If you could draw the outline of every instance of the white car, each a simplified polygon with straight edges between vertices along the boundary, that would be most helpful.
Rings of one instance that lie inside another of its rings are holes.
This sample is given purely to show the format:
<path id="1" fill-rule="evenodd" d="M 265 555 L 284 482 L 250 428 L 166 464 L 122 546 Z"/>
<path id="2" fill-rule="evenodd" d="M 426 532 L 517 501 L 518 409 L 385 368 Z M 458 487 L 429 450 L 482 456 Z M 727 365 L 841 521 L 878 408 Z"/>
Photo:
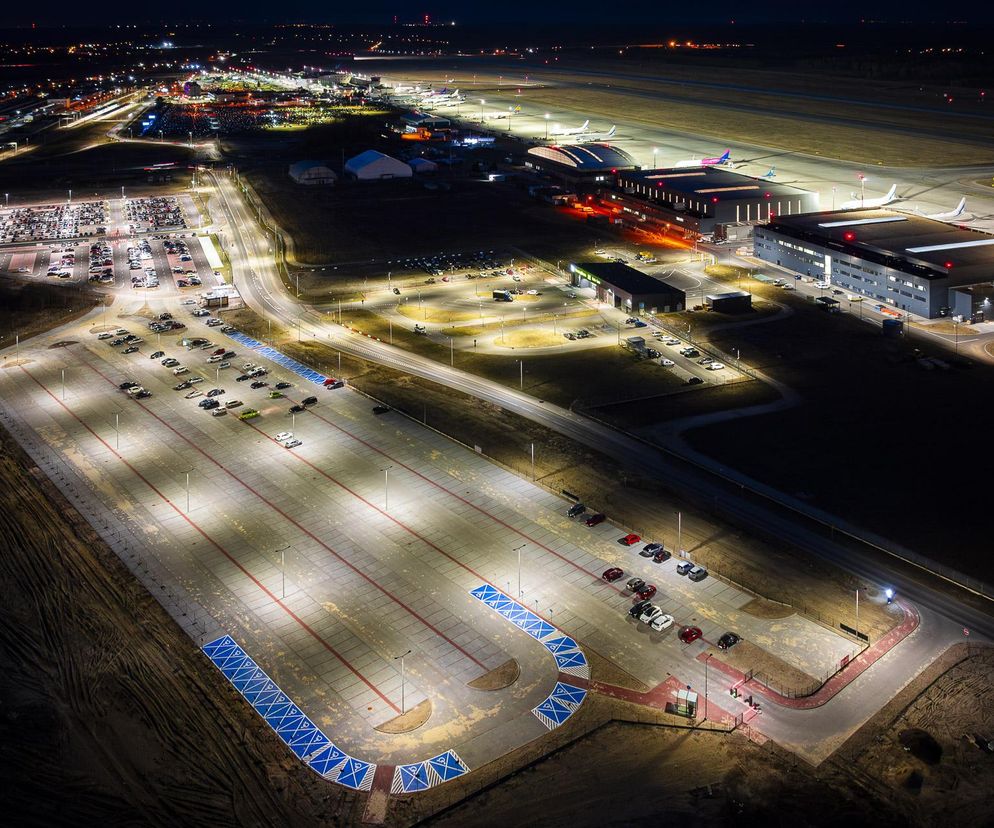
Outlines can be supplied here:
<path id="1" fill-rule="evenodd" d="M 173 374 L 177 376 L 188 372 L 188 367 L 180 366 L 173 369 Z"/>
<path id="2" fill-rule="evenodd" d="M 191 376 L 188 381 L 192 384 L 195 384 L 204 382 L 204 377 L 200 376 Z"/>
<path id="3" fill-rule="evenodd" d="M 815 283 L 815 287 L 819 289 L 827 289 L 831 287 L 830 283 L 824 281 L 820 281 Z"/>
<path id="4" fill-rule="evenodd" d="M 639 620 L 643 623 L 650 624 L 658 617 L 663 614 L 663 610 L 661 608 L 650 605 L 639 615 Z"/>
<path id="5" fill-rule="evenodd" d="M 725 369 L 725 364 L 718 362 L 711 362 L 706 366 L 707 370 L 711 371 L 715 371 Z"/>
<path id="6" fill-rule="evenodd" d="M 669 346 L 679 346 L 683 343 L 679 339 L 673 338 L 669 338 L 664 340 L 665 344 Z"/>
<path id="7" fill-rule="evenodd" d="M 217 363 L 223 361 L 223 355 L 213 355 L 208 358 L 207 363 Z"/>
<path id="8" fill-rule="evenodd" d="M 667 358 L 660 359 L 660 364 L 665 367 L 671 367 L 675 365 L 674 361 Z"/>
<path id="9" fill-rule="evenodd" d="M 191 399 L 200 396 L 202 392 L 198 390 L 194 389 L 185 395 L 185 399 Z"/>
<path id="10" fill-rule="evenodd" d="M 288 449 L 292 449 L 302 445 L 301 441 L 297 439 L 292 439 L 283 443 L 284 447 Z"/>
<path id="11" fill-rule="evenodd" d="M 659 631 L 666 629 L 673 625 L 674 619 L 672 616 L 664 613 L 661 613 L 649 622 L 652 629 Z"/>
<path id="12" fill-rule="evenodd" d="M 293 432 L 279 432 L 274 438 L 275 442 L 281 443 L 285 441 L 293 438 Z"/>
<path id="13" fill-rule="evenodd" d="M 526 295 L 528 295 L 537 296 L 539 292 L 535 289 L 531 289 L 526 291 Z"/>
<path id="14" fill-rule="evenodd" d="M 857 295 L 849 294 L 846 297 L 849 302 L 858 302 L 863 301 L 863 297 Z"/>
<path id="15" fill-rule="evenodd" d="M 99 334 L 97 338 L 99 340 L 105 340 L 113 337 L 114 335 L 108 332 L 104 332 Z"/>
<path id="16" fill-rule="evenodd" d="M 196 300 L 187 298 L 189 299 L 185 299 L 181 300 L 180 304 L 183 305 L 189 305 L 196 304 Z"/>

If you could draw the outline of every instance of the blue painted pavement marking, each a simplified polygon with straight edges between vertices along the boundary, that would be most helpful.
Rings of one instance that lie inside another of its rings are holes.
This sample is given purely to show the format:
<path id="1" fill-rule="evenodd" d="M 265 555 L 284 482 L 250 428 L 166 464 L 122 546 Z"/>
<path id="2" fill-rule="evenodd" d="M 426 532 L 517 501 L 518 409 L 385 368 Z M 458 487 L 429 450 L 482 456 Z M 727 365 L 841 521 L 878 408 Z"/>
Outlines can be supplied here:
<path id="1" fill-rule="evenodd" d="M 375 764 L 356 759 L 339 750 L 231 637 L 226 635 L 203 646 L 204 652 L 222 673 L 253 707 L 295 755 L 322 777 L 357 790 L 370 790 L 375 772 Z"/>
<path id="2" fill-rule="evenodd" d="M 327 377 L 322 374 L 267 345 L 237 331 L 226 334 L 239 343 L 256 351 L 262 356 L 273 360 L 283 367 L 316 384 L 322 385 Z"/>
<path id="3" fill-rule="evenodd" d="M 460 776 L 468 772 L 469 768 L 453 749 L 421 762 L 396 766 L 391 787 L 392 794 L 410 793 L 427 789 Z"/>

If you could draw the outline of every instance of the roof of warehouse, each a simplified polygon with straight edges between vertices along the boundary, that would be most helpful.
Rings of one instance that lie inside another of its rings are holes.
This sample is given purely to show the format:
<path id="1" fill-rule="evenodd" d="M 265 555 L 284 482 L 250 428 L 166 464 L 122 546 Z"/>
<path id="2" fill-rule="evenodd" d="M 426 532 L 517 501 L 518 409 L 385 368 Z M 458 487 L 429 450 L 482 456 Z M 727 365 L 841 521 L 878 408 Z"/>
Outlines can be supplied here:
<path id="1" fill-rule="evenodd" d="M 777 216 L 768 227 L 799 239 L 806 239 L 838 249 L 851 255 L 894 260 L 886 263 L 899 268 L 900 259 L 912 266 L 932 268 L 932 272 L 919 273 L 925 278 L 949 277 L 952 284 L 966 284 L 994 280 L 994 235 L 913 214 L 883 209 L 870 209 L 812 213 L 790 216 Z"/>
<path id="2" fill-rule="evenodd" d="M 677 293 L 684 294 L 681 290 L 641 272 L 625 264 L 617 262 L 578 262 L 570 265 L 571 270 L 575 269 L 595 277 L 602 282 L 634 295 L 669 294 Z"/>
<path id="3" fill-rule="evenodd" d="M 625 184 L 640 183 L 646 186 L 655 186 L 705 200 L 715 197 L 725 200 L 737 200 L 754 199 L 758 196 L 765 198 L 768 192 L 770 198 L 795 197 L 810 191 L 766 179 L 752 177 L 719 166 L 670 168 L 624 172 Z"/>
<path id="4" fill-rule="evenodd" d="M 608 170 L 633 167 L 636 163 L 634 158 L 622 149 L 606 143 L 589 143 L 580 145 L 558 145 L 533 147 L 528 150 L 528 154 L 540 158 L 583 171 Z"/>

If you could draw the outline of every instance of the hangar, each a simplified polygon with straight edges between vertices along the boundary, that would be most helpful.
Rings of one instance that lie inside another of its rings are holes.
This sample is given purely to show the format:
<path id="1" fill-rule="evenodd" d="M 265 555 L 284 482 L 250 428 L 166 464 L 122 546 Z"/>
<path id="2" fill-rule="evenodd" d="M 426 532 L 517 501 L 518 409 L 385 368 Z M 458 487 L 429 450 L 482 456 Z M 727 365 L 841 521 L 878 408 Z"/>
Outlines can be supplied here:
<path id="1" fill-rule="evenodd" d="M 345 173 L 354 179 L 363 181 L 384 180 L 400 178 L 411 178 L 413 174 L 411 167 L 399 160 L 380 152 L 373 150 L 368 150 L 348 160 L 345 165 Z"/>
<path id="2" fill-rule="evenodd" d="M 849 292 L 929 319 L 955 313 L 975 320 L 978 309 L 982 317 L 990 307 L 989 291 L 983 287 L 994 281 L 994 235 L 911 214 L 881 209 L 822 212 L 796 216 L 778 216 L 766 226 L 755 228 L 754 247 L 756 257 L 805 275 L 822 279 Z"/>
<path id="3" fill-rule="evenodd" d="M 618 174 L 619 194 L 611 197 L 613 202 L 625 212 L 635 213 L 638 219 L 659 226 L 666 230 L 683 229 L 686 235 L 706 235 L 714 233 L 719 225 L 752 224 L 768 221 L 773 217 L 811 212 L 818 209 L 818 193 L 760 178 L 751 177 L 717 166 L 623 171 Z"/>
<path id="4" fill-rule="evenodd" d="M 570 263 L 569 268 L 572 284 L 576 287 L 593 287 L 598 300 L 633 313 L 666 313 L 683 311 L 686 305 L 686 296 L 685 292 L 641 272 L 625 264 L 617 262 L 596 262 L 592 263 Z"/>
<path id="5" fill-rule="evenodd" d="M 558 145 L 533 147 L 529 149 L 525 161 L 525 166 L 554 175 L 569 185 L 593 184 L 599 186 L 613 185 L 619 172 L 636 168 L 635 159 L 625 151 L 607 143 L 590 143 L 579 145 Z"/>
<path id="6" fill-rule="evenodd" d="M 292 164 L 289 169 L 289 175 L 295 183 L 307 185 L 317 185 L 334 184 L 337 179 L 337 174 L 323 161 L 304 160 Z"/>

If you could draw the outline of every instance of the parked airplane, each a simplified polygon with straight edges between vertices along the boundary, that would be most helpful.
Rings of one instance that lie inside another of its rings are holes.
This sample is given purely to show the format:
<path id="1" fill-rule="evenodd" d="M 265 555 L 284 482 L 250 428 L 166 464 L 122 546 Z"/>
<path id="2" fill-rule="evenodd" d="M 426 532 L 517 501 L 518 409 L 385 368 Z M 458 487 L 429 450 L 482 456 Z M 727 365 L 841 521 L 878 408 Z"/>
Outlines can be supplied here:
<path id="1" fill-rule="evenodd" d="M 675 168 L 690 167 L 698 167 L 719 166 L 731 164 L 730 150 L 726 150 L 721 156 L 708 158 L 686 160 L 677 162 L 673 165 Z"/>
<path id="2" fill-rule="evenodd" d="M 891 187 L 886 195 L 876 198 L 859 198 L 855 192 L 851 193 L 852 200 L 844 202 L 839 208 L 843 210 L 860 209 L 868 209 L 886 206 L 894 201 L 896 196 L 896 184 Z"/>
<path id="3" fill-rule="evenodd" d="M 767 179 L 772 179 L 776 177 L 776 170 L 775 166 L 771 166 L 771 168 L 761 177 Z"/>
<path id="4" fill-rule="evenodd" d="M 616 132 L 616 125 L 613 125 L 607 132 L 599 133 L 593 133 L 587 132 L 576 137 L 576 142 L 581 144 L 609 140 L 615 136 Z"/>
<path id="5" fill-rule="evenodd" d="M 932 214 L 920 214 L 927 218 L 940 221 L 945 221 L 957 218 L 963 214 L 965 210 L 966 199 L 964 196 L 953 210 L 949 211 Z"/>
<path id="6" fill-rule="evenodd" d="M 522 111 L 520 105 L 506 111 L 496 111 L 489 113 L 485 113 L 485 118 L 494 120 L 499 119 L 505 119 L 518 114 Z"/>
<path id="7" fill-rule="evenodd" d="M 549 135 L 558 136 L 571 136 L 580 135 L 586 133 L 589 127 L 589 118 L 579 127 L 575 128 L 559 129 L 551 131 Z"/>

